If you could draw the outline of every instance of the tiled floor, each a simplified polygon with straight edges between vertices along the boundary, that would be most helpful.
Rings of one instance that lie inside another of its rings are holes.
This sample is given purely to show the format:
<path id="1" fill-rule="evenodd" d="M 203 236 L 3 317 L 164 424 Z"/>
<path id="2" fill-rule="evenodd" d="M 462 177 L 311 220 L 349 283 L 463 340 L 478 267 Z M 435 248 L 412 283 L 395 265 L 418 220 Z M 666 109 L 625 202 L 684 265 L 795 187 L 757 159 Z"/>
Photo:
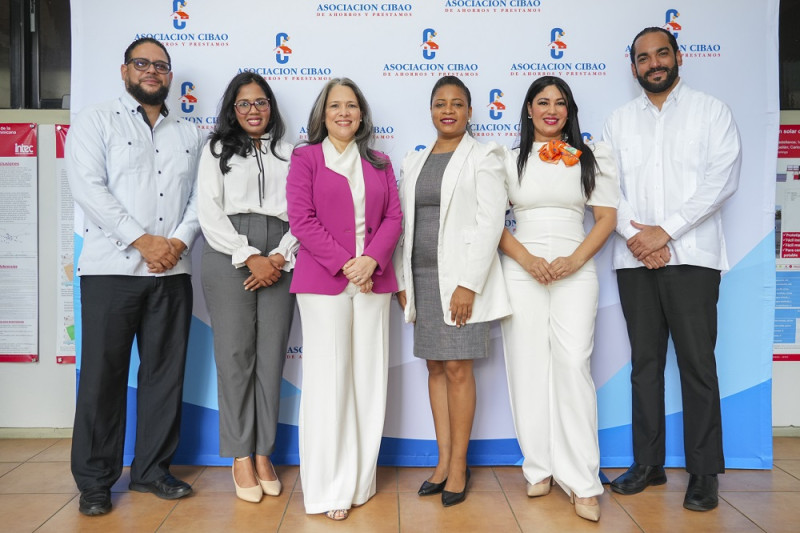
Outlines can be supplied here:
<path id="1" fill-rule="evenodd" d="M 305 515 L 297 466 L 277 467 L 285 489 L 279 498 L 266 497 L 257 505 L 235 499 L 229 468 L 213 467 L 175 466 L 172 473 L 194 484 L 195 495 L 178 501 L 163 501 L 149 494 L 129 492 L 127 468 L 112 490 L 113 510 L 108 515 L 88 518 L 78 513 L 78 493 L 69 471 L 69 439 L 0 439 L 0 532 L 194 532 L 316 532 L 320 531 L 377 532 L 569 532 L 592 531 L 635 532 L 800 532 L 800 438 L 778 437 L 774 439 L 774 468 L 770 471 L 729 470 L 720 480 L 720 505 L 715 511 L 700 513 L 684 510 L 681 505 L 688 477 L 684 470 L 668 469 L 669 483 L 634 496 L 620 496 L 607 490 L 601 497 L 602 519 L 597 525 L 577 518 L 564 492 L 557 488 L 548 496 L 530 500 L 525 494 L 525 483 L 518 467 L 475 467 L 466 502 L 445 510 L 436 496 L 421 498 L 415 494 L 420 482 L 429 474 L 429 469 L 380 467 L 378 478 L 378 493 L 368 504 L 352 510 L 346 522 L 334 522 L 320 515 Z M 612 480 L 622 469 L 603 469 Z"/>

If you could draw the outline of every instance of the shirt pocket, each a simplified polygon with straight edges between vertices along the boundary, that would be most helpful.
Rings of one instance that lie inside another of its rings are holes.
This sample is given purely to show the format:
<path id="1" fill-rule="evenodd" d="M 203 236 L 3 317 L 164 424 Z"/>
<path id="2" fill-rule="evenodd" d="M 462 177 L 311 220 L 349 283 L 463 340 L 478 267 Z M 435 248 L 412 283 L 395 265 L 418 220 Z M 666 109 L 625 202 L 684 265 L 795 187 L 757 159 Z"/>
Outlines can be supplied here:
<path id="1" fill-rule="evenodd" d="M 135 140 L 114 142 L 109 145 L 109 168 L 119 170 L 124 169 L 130 171 L 139 171 L 148 168 L 152 155 L 148 156 L 148 147 L 140 141 Z"/>
<path id="2" fill-rule="evenodd" d="M 706 134 L 707 129 L 697 128 L 690 128 L 680 132 L 681 166 L 685 185 L 687 186 L 684 192 L 684 199 L 689 198 L 699 184 L 703 181 L 707 162 L 708 142 Z"/>
<path id="3" fill-rule="evenodd" d="M 641 136 L 637 135 L 629 135 L 621 138 L 618 146 L 616 149 L 618 156 L 618 162 L 622 175 L 621 180 L 630 175 L 635 173 L 641 166 L 643 157 L 642 142 Z"/>

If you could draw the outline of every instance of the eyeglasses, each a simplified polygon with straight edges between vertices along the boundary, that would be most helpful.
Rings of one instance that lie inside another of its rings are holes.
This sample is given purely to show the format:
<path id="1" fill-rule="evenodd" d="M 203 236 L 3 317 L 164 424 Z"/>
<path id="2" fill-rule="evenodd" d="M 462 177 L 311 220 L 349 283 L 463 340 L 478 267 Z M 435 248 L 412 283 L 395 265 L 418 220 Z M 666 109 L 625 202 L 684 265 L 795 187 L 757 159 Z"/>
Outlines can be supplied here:
<path id="1" fill-rule="evenodd" d="M 261 112 L 266 111 L 270 109 L 270 103 L 268 99 L 264 98 L 265 99 L 258 99 L 252 102 L 245 100 L 240 100 L 234 103 L 234 107 L 237 112 L 242 115 L 246 115 L 250 110 L 251 106 L 255 106 L 256 110 Z"/>
<path id="2" fill-rule="evenodd" d="M 133 64 L 134 68 L 139 71 L 146 71 L 152 64 L 157 74 L 168 74 L 171 70 L 171 66 L 169 63 L 162 61 L 153 61 L 143 58 L 132 58 L 126 64 Z"/>

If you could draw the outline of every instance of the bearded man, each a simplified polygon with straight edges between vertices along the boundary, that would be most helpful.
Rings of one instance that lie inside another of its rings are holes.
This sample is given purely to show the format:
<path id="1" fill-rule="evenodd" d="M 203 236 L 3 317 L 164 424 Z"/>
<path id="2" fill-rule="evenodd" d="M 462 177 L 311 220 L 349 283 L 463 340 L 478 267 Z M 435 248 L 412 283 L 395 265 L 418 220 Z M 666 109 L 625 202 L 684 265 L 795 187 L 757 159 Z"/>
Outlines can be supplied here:
<path id="1" fill-rule="evenodd" d="M 688 87 L 679 77 L 682 56 L 674 35 L 661 28 L 650 27 L 637 34 L 630 48 L 631 72 L 643 90 L 640 96 L 613 112 L 605 125 L 604 138 L 613 146 L 619 169 L 621 192 L 613 254 L 621 303 L 631 345 L 632 422 L 634 465 L 611 483 L 611 489 L 622 494 L 636 494 L 650 485 L 666 484 L 664 379 L 668 339 L 672 336 L 680 374 L 682 395 L 685 462 L 690 478 L 683 506 L 694 511 L 708 511 L 718 505 L 718 474 L 724 472 L 720 397 L 714 352 L 717 332 L 717 307 L 721 272 L 728 269 L 720 208 L 737 189 L 741 162 L 741 139 L 729 108 L 718 99 Z"/>
<path id="2" fill-rule="evenodd" d="M 138 370 L 136 442 L 130 472 L 130 490 L 152 493 L 167 500 L 191 495 L 192 486 L 171 476 L 169 466 L 178 445 L 185 362 L 192 308 L 191 266 L 188 250 L 199 230 L 196 209 L 196 169 L 203 139 L 196 127 L 183 120 L 170 117 L 165 102 L 172 79 L 170 56 L 163 44 L 151 38 L 134 40 L 126 50 L 120 72 L 127 91 L 118 99 L 86 108 L 74 118 L 67 139 L 67 174 L 74 199 L 85 215 L 81 236 L 84 242 L 78 264 L 82 323 L 81 362 L 71 458 L 72 474 L 81 493 L 78 510 L 89 517 L 111 511 L 111 488 L 122 472 L 129 368 L 134 337 L 141 363 Z"/>

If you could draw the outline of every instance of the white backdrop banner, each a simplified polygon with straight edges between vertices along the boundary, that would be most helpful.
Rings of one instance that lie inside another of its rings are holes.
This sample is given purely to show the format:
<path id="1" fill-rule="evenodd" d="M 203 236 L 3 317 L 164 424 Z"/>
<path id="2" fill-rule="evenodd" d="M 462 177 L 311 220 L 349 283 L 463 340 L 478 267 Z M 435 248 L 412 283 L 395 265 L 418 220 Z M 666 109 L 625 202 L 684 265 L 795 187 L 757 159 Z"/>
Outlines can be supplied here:
<path id="1" fill-rule="evenodd" d="M 681 75 L 691 86 L 714 95 L 731 105 L 745 146 L 740 188 L 723 210 L 731 270 L 722 279 L 717 354 L 722 400 L 726 464 L 733 468 L 771 468 L 771 365 L 774 294 L 774 196 L 778 122 L 778 0 L 712 0 L 698 2 L 557 0 L 433 0 L 393 3 L 227 0 L 142 0 L 133 5 L 97 0 L 72 0 L 72 111 L 119 95 L 124 89 L 118 73 L 126 45 L 144 35 L 163 41 L 172 56 L 174 78 L 168 103 L 172 112 L 197 125 L 205 133 L 212 132 L 221 95 L 230 78 L 245 69 L 262 75 L 275 91 L 291 143 L 303 139 L 312 101 L 328 79 L 347 75 L 360 85 L 372 107 L 377 148 L 389 154 L 397 167 L 406 152 L 426 145 L 436 138 L 429 116 L 430 89 L 440 76 L 451 73 L 463 79 L 472 91 L 473 132 L 477 139 L 512 146 L 516 140 L 522 100 L 529 84 L 540 75 L 562 75 L 575 93 L 585 138 L 597 141 L 608 113 L 640 93 L 630 70 L 629 43 L 644 26 L 666 26 L 676 34 L 684 59 Z M 603 466 L 626 466 L 631 462 L 630 351 L 608 252 L 603 250 L 597 258 L 601 289 L 592 371 L 598 392 L 601 458 Z M 436 448 L 427 394 L 426 364 L 412 356 L 412 332 L 396 308 L 392 318 L 388 403 L 381 464 L 426 465 L 435 463 Z M 186 376 L 183 431 L 177 463 L 230 464 L 218 456 L 218 411 L 211 331 L 199 280 L 199 246 L 195 243 L 195 306 Z M 521 461 L 510 413 L 499 327 L 492 329 L 492 357 L 475 364 L 479 399 L 468 460 L 473 464 L 516 464 Z M 277 462 L 297 463 L 297 408 L 302 385 L 300 320 L 296 313 L 284 374 Z M 667 386 L 668 466 L 683 465 L 681 401 L 674 351 L 670 346 Z M 129 444 L 133 437 L 135 413 L 129 411 Z M 134 364 L 129 385 L 132 396 L 136 385 Z M 82 244 L 76 234 L 76 254 Z"/>

